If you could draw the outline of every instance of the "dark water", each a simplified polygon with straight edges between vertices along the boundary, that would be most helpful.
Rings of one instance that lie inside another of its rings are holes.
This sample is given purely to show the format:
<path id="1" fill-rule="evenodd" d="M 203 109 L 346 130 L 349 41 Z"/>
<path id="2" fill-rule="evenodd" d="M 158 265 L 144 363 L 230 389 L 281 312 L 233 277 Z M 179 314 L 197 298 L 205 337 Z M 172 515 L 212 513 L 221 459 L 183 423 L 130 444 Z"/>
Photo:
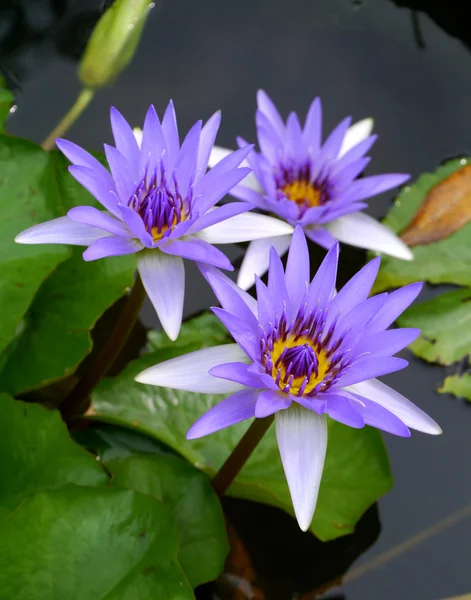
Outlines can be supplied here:
<path id="1" fill-rule="evenodd" d="M 303 114 L 314 95 L 322 95 L 327 129 L 349 113 L 356 119 L 372 115 L 379 135 L 369 172 L 406 171 L 415 175 L 434 168 L 446 157 L 471 153 L 471 18 L 465 0 L 451 2 L 368 0 L 240 0 L 231 3 L 218 0 L 175 0 L 156 4 L 135 61 L 113 87 L 102 91 L 68 136 L 78 143 L 97 150 L 109 138 L 108 109 L 114 103 L 133 124 L 139 125 L 150 102 L 161 111 L 171 97 L 176 103 L 181 130 L 221 107 L 224 119 L 218 142 L 229 147 L 237 134 L 253 141 L 255 93 L 261 87 L 268 91 L 284 114 L 293 109 Z M 445 434 L 438 439 L 415 433 L 410 440 L 386 438 L 396 482 L 393 491 L 378 504 L 380 526 L 375 507 L 362 519 L 357 534 L 324 547 L 297 531 L 291 520 L 276 511 L 237 501 L 228 501 L 228 514 L 251 556 L 258 588 L 266 590 L 260 596 L 241 585 L 238 598 L 309 599 L 324 583 L 337 579 L 354 560 L 341 586 L 325 591 L 325 599 L 439 600 L 471 592 L 469 557 L 471 526 L 471 469 L 468 454 L 471 411 L 465 402 L 438 395 L 434 391 L 445 372 L 412 358 L 409 370 L 384 379 L 425 409 L 441 424 Z M 74 57 L 80 54 L 83 42 L 104 3 L 93 0 L 0 2 L 0 61 L 18 91 L 18 109 L 10 122 L 10 132 L 41 141 L 73 101 L 79 89 Z M 211 293 L 193 271 L 187 315 L 202 309 L 212 301 Z M 391 198 L 387 195 L 371 200 L 369 212 L 379 218 L 387 212 Z M 362 251 L 343 251 L 344 270 L 356 269 L 364 259 Z M 203 589 L 200 598 L 214 598 L 214 589 Z M 222 599 L 230 578 L 217 591 Z M 151 324 L 152 312 L 145 311 L 144 320 Z M 241 250 L 234 248 L 232 258 L 240 256 Z M 429 288 L 422 297 L 436 293 Z"/>

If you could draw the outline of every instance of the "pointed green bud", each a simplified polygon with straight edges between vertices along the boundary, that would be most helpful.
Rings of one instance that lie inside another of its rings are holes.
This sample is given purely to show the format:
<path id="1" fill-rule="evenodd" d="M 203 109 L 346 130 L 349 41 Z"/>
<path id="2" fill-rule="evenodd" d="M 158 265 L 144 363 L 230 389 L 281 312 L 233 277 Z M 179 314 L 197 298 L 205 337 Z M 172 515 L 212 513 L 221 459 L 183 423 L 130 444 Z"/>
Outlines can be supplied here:
<path id="1" fill-rule="evenodd" d="M 154 3 L 147 0 L 115 0 L 102 16 L 95 27 L 89 40 L 80 64 L 78 73 L 80 79 L 87 87 L 96 88 L 104 86 L 115 80 L 131 60 L 137 48 L 147 16 Z"/>

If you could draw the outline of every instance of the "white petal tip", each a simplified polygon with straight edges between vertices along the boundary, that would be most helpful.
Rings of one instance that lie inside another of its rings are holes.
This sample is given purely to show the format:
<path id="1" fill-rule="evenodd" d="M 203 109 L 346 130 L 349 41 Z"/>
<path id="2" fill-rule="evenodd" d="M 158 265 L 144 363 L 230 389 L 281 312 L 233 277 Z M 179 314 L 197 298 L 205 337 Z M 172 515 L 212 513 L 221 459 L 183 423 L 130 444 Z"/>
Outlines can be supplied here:
<path id="1" fill-rule="evenodd" d="M 139 383 L 146 384 L 153 384 L 153 382 L 149 372 L 153 369 L 146 369 L 146 370 L 140 373 L 134 377 L 134 380 Z"/>
<path id="2" fill-rule="evenodd" d="M 24 233 L 19 233 L 14 239 L 15 242 L 21 244 L 27 244 L 31 242 L 28 242 L 28 236 L 25 236 Z"/>
<path id="3" fill-rule="evenodd" d="M 309 515 L 296 515 L 297 521 L 300 528 L 303 532 L 307 532 L 309 529 L 312 521 L 313 515 L 313 514 Z"/>
<path id="4" fill-rule="evenodd" d="M 248 273 L 247 272 L 246 274 L 239 274 L 239 276 L 237 280 L 237 284 L 241 289 L 246 290 L 247 290 L 252 287 L 255 283 L 255 278 L 253 273 L 250 277 Z"/>
<path id="5" fill-rule="evenodd" d="M 133 133 L 137 142 L 139 147 L 141 147 L 143 135 L 143 132 L 141 128 L 137 127 L 133 128 Z"/>

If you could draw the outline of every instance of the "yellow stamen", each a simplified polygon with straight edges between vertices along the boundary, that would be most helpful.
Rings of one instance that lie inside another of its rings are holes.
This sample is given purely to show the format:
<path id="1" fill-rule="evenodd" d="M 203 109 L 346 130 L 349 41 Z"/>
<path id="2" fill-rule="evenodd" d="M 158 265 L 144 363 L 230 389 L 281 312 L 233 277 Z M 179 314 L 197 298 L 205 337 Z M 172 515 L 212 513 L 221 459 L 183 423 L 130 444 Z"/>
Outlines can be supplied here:
<path id="1" fill-rule="evenodd" d="M 291 201 L 301 206 L 314 207 L 320 205 L 321 191 L 305 180 L 297 180 L 293 182 L 286 184 L 282 189 L 285 196 Z"/>
<path id="2" fill-rule="evenodd" d="M 281 340 L 277 340 L 274 345 L 271 355 L 273 365 L 272 374 L 273 379 L 276 380 L 279 369 L 281 373 L 280 382 L 280 388 L 284 387 L 282 382 L 288 379 L 286 376 L 286 368 L 282 359 L 276 368 L 275 366 L 276 362 L 282 353 L 286 348 L 291 348 L 302 345 L 308 344 L 316 354 L 318 362 L 318 373 L 313 372 L 308 383 L 304 389 L 304 394 L 311 392 L 319 383 L 323 381 L 330 368 L 330 363 L 324 350 L 317 351 L 316 347 L 310 339 L 304 336 L 297 337 L 290 334 L 285 341 Z M 290 393 L 296 395 L 299 391 L 306 377 L 302 376 L 293 379 L 291 386 Z"/>

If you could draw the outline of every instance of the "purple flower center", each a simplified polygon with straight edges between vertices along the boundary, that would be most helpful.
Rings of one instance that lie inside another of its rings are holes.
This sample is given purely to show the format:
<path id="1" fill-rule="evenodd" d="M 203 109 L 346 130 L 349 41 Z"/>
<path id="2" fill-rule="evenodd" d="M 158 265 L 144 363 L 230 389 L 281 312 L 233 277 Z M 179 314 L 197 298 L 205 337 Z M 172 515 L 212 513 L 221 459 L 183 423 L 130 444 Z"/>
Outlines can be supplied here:
<path id="1" fill-rule="evenodd" d="M 152 178 L 145 177 L 140 183 L 127 205 L 136 211 L 142 219 L 146 229 L 151 235 L 154 242 L 169 236 L 177 225 L 191 216 L 191 200 L 183 198 L 179 192 L 176 180 L 173 181 L 173 186 L 167 185 L 163 168 L 159 178 L 156 172 Z"/>
<path id="2" fill-rule="evenodd" d="M 305 307 L 302 307 L 293 322 L 288 324 L 285 311 L 273 328 L 267 333 L 263 333 L 260 343 L 261 353 L 261 362 L 267 374 L 272 376 L 276 384 L 283 392 L 298 396 L 312 396 L 325 391 L 338 381 L 341 374 L 349 365 L 351 361 L 350 353 L 340 349 L 344 337 L 335 335 L 336 319 L 325 333 L 325 313 L 317 308 L 305 314 Z"/>
<path id="3" fill-rule="evenodd" d="M 275 179 L 278 195 L 278 199 L 286 198 L 297 205 L 299 209 L 299 219 L 303 216 L 307 209 L 325 204 L 330 198 L 329 188 L 327 178 L 319 174 L 314 180 L 311 173 L 311 164 L 300 167 L 292 166 L 288 167 L 281 165 L 278 171 L 275 175 Z"/>

